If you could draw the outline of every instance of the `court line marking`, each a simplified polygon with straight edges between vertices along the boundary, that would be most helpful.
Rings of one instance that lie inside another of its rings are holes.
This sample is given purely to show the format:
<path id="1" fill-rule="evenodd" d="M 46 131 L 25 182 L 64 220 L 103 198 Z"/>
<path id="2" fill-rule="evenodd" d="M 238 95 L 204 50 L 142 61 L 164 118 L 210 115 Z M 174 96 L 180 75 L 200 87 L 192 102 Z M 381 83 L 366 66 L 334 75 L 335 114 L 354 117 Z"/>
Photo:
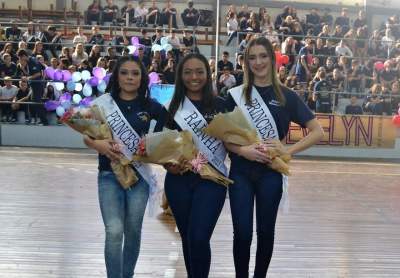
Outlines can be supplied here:
<path id="1" fill-rule="evenodd" d="M 69 152 L 60 152 L 42 151 L 28 151 L 10 150 L 0 150 L 0 153 L 22 154 L 47 154 L 58 155 L 77 156 L 96 156 L 99 154 L 95 153 L 87 153 Z"/>
<path id="2" fill-rule="evenodd" d="M 362 172 L 344 171 L 321 171 L 303 170 L 301 171 L 297 170 L 293 170 L 290 172 L 297 173 L 311 173 L 330 174 L 347 174 L 364 175 L 383 176 L 400 176 L 400 172 L 399 174 L 395 173 L 374 173 Z"/>

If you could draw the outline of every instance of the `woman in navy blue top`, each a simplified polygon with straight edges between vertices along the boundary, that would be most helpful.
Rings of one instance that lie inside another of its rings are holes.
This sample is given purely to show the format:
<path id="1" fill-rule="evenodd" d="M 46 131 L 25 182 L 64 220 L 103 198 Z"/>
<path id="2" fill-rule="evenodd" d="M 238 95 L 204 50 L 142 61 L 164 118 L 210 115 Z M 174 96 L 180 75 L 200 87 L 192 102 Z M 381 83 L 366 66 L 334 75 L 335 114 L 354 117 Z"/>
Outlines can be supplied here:
<path id="1" fill-rule="evenodd" d="M 278 141 L 267 140 L 262 144 L 256 144 L 248 146 L 242 146 L 231 144 L 225 144 L 230 153 L 231 161 L 230 177 L 235 183 L 229 187 L 229 193 L 234 232 L 234 261 L 236 273 L 236 278 L 249 278 L 249 268 L 250 248 L 252 240 L 254 200 L 256 207 L 257 241 L 256 263 L 254 273 L 254 278 L 266 277 L 273 250 L 275 225 L 279 205 L 282 195 L 282 175 L 264 165 L 270 162 L 264 152 L 264 148 L 274 148 L 283 150 L 292 155 L 297 153 L 317 143 L 323 137 L 323 131 L 313 114 L 296 93 L 280 84 L 275 67 L 275 56 L 271 43 L 264 37 L 259 37 L 250 41 L 245 52 L 244 73 L 244 84 L 242 93 L 245 97 L 247 103 L 250 103 L 253 86 L 258 92 L 269 109 L 276 124 L 280 140 L 284 139 L 288 132 L 291 121 L 309 129 L 309 134 L 296 144 L 289 146 L 284 146 Z M 227 100 L 227 111 L 232 111 L 236 105 L 230 94 Z"/>
<path id="2" fill-rule="evenodd" d="M 208 278 L 211 258 L 210 239 L 219 216 L 223 207 L 226 196 L 226 187 L 209 180 L 203 179 L 200 175 L 189 172 L 180 175 L 179 165 L 164 165 L 168 172 L 165 179 L 165 193 L 176 222 L 177 227 L 181 236 L 186 270 L 189 278 Z M 177 77 L 175 83 L 175 91 L 168 110 L 169 114 L 167 124 L 167 128 L 181 130 L 174 118 L 180 105 L 184 102 L 185 96 L 191 101 L 207 122 L 211 121 L 216 114 L 224 110 L 224 100 L 214 96 L 212 87 L 211 72 L 206 58 L 199 54 L 190 54 L 185 56 L 179 64 L 177 70 Z"/>
<path id="3" fill-rule="evenodd" d="M 122 155 L 115 147 L 116 142 L 112 140 L 94 140 L 85 135 L 84 141 L 87 146 L 97 151 L 99 155 L 98 193 L 101 212 L 105 228 L 105 260 L 108 278 L 133 277 L 136 263 L 139 253 L 143 218 L 149 195 L 149 185 L 139 172 L 135 171 L 139 179 L 130 189 L 126 190 L 120 184 L 112 171 L 110 164 L 112 160 L 117 160 Z M 155 130 L 160 131 L 164 124 L 162 106 L 148 97 L 148 75 L 142 63 L 131 55 L 120 58 L 114 69 L 107 90 L 125 118 L 131 127 L 141 136 L 147 133 L 152 119 L 157 121 Z"/>

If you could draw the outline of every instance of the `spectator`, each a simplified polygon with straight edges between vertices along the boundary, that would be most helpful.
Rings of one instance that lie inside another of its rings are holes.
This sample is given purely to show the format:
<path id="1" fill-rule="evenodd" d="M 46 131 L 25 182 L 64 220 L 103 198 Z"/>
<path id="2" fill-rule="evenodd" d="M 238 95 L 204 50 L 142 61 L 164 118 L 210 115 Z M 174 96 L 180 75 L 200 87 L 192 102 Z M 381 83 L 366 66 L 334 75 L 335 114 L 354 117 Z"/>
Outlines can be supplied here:
<path id="1" fill-rule="evenodd" d="M 223 71 L 219 79 L 220 95 L 224 97 L 227 97 L 228 93 L 227 92 L 228 90 L 236 85 L 236 80 L 234 76 L 233 74 L 232 76 L 229 66 L 224 66 Z"/>
<path id="2" fill-rule="evenodd" d="M 248 31 L 250 31 L 254 33 L 260 33 L 261 31 L 260 27 L 260 23 L 257 14 L 255 12 L 251 12 L 250 14 L 250 18 L 247 20 L 246 29 Z"/>
<path id="3" fill-rule="evenodd" d="M 360 66 L 360 64 L 358 60 L 352 60 L 351 65 L 351 67 L 347 74 L 348 84 L 348 89 L 350 92 L 354 92 L 354 91 L 358 93 L 361 92 L 361 84 L 363 77 L 363 72 Z"/>
<path id="4" fill-rule="evenodd" d="M 106 69 L 107 67 L 107 59 L 104 57 L 100 57 L 97 62 L 96 67 L 98 67 Z"/>
<path id="5" fill-rule="evenodd" d="M 60 49 L 62 41 L 61 40 L 61 34 L 57 33 L 56 27 L 54 26 L 48 26 L 47 31 L 43 32 L 43 34 L 41 38 L 41 41 L 44 45 L 45 50 L 48 57 L 57 57 L 57 55 L 56 51 Z"/>
<path id="6" fill-rule="evenodd" d="M 190 50 L 191 52 L 200 53 L 200 52 L 197 46 L 197 41 L 194 35 L 193 34 L 194 31 L 188 30 L 190 29 L 185 29 L 184 31 L 184 35 L 182 40 L 185 48 Z"/>
<path id="7" fill-rule="evenodd" d="M 1 52 L 0 51 L 0 56 L 2 56 L 7 53 L 8 54 L 10 55 L 11 59 L 13 62 L 17 62 L 18 58 L 16 56 L 14 52 L 14 47 L 12 43 L 11 42 L 7 42 L 4 46 Z"/>
<path id="8" fill-rule="evenodd" d="M 335 27 L 333 35 L 331 36 L 333 44 L 335 45 L 339 43 L 342 38 L 344 37 L 345 33 L 341 25 L 335 25 Z"/>
<path id="9" fill-rule="evenodd" d="M 93 45 L 88 57 L 89 66 L 92 68 L 95 67 L 96 64 L 99 58 L 101 57 L 100 46 L 96 45 Z"/>
<path id="10" fill-rule="evenodd" d="M 294 21 L 292 17 L 293 16 L 288 15 L 282 23 L 279 29 L 280 33 L 284 34 L 282 35 L 287 35 L 292 32 L 293 28 Z"/>
<path id="11" fill-rule="evenodd" d="M 169 43 L 172 47 L 172 50 L 175 56 L 175 58 L 178 62 L 179 60 L 180 51 L 181 45 L 180 40 L 176 35 L 176 31 L 175 29 L 171 29 L 170 34 L 167 38 L 168 40 L 168 45 Z"/>
<path id="12" fill-rule="evenodd" d="M 22 103 L 27 102 L 29 102 L 32 96 L 32 91 L 30 88 L 26 79 L 23 79 L 19 81 L 19 87 L 16 95 L 13 100 L 13 105 L 12 103 L 11 107 L 13 111 L 13 118 L 17 120 L 17 112 L 22 111 L 25 113 L 25 119 L 26 123 L 30 123 L 30 118 L 28 105 Z"/>
<path id="13" fill-rule="evenodd" d="M 346 8 L 342 8 L 341 14 L 340 16 L 336 18 L 334 25 L 336 26 L 337 25 L 341 26 L 344 33 L 346 33 L 350 28 L 350 19 L 348 16 L 348 9 Z"/>
<path id="14" fill-rule="evenodd" d="M 20 28 L 19 30 L 17 23 L 14 21 L 12 21 L 10 22 L 11 26 L 6 28 L 5 31 L 5 37 L 7 41 L 11 41 L 17 43 L 22 37 L 22 32 Z"/>
<path id="15" fill-rule="evenodd" d="M 12 83 L 11 77 L 7 76 L 5 77 L 4 78 L 4 82 L 5 86 L 4 87 L 0 87 L 0 106 L 2 118 L 3 123 L 4 122 L 9 122 L 13 120 L 12 115 L 11 104 L 7 103 L 1 103 L 1 101 L 6 101 L 10 102 L 14 99 L 18 92 L 18 88 L 14 85 Z"/>
<path id="16" fill-rule="evenodd" d="M 313 96 L 313 101 L 315 101 L 316 105 L 316 113 L 332 113 L 332 105 L 331 96 L 330 91 L 331 93 L 331 87 L 327 79 L 326 78 L 326 73 L 322 70 L 319 75 L 320 81 L 319 81 L 315 84 Z"/>
<path id="17" fill-rule="evenodd" d="M 252 34 L 251 33 L 247 33 L 245 38 L 241 41 L 238 47 L 238 49 L 237 53 L 241 53 L 242 54 L 244 53 L 249 41 L 251 40 L 252 36 Z"/>
<path id="18" fill-rule="evenodd" d="M 92 4 L 89 5 L 88 8 L 86 12 L 87 16 L 86 17 L 87 21 L 86 24 L 88 25 L 92 25 L 94 21 L 96 25 L 100 23 L 100 17 L 102 10 L 102 8 L 100 4 L 99 5 L 99 0 L 93 0 Z"/>
<path id="19" fill-rule="evenodd" d="M 324 44 L 326 44 L 326 40 L 330 38 L 330 29 L 329 25 L 326 24 L 322 26 L 322 30 L 318 35 L 322 40 Z"/>
<path id="20" fill-rule="evenodd" d="M 166 82 L 166 83 L 170 84 L 174 84 L 175 82 L 175 80 L 176 68 L 174 59 L 170 58 L 169 60 L 168 58 L 168 62 L 166 66 L 163 70 L 163 75 Z"/>
<path id="21" fill-rule="evenodd" d="M 51 58 L 50 61 L 50 65 L 53 69 L 57 69 L 59 65 L 59 62 L 57 58 Z"/>
<path id="22" fill-rule="evenodd" d="M 333 16 L 329 13 L 331 12 L 330 8 L 324 8 L 324 14 L 321 16 L 320 21 L 320 22 L 322 26 L 325 25 L 332 26 L 333 22 Z"/>
<path id="23" fill-rule="evenodd" d="M 367 56 L 368 46 L 368 37 L 367 28 L 365 27 L 361 27 L 356 30 L 355 44 L 355 52 L 354 54 L 357 58 L 358 57 L 362 58 Z"/>
<path id="24" fill-rule="evenodd" d="M 352 95 L 350 99 L 350 104 L 346 106 L 345 110 L 345 114 L 350 115 L 362 115 L 363 113 L 362 107 L 358 104 L 358 100 L 356 96 Z"/>
<path id="25" fill-rule="evenodd" d="M 364 103 L 364 107 L 365 111 L 370 113 L 373 115 L 382 115 L 384 110 L 384 99 L 381 93 L 382 93 L 382 86 L 379 84 L 374 84 L 371 88 L 366 98 Z"/>
<path id="26" fill-rule="evenodd" d="M 196 26 L 198 25 L 199 17 L 200 17 L 199 12 L 198 10 L 194 8 L 194 5 L 192 0 L 189 0 L 188 2 L 188 6 L 181 15 L 182 20 L 185 27 L 188 26 Z"/>
<path id="27" fill-rule="evenodd" d="M 76 47 L 76 44 L 80 43 L 85 44 L 87 43 L 87 38 L 83 33 L 83 29 L 80 27 L 78 27 L 77 30 L 77 34 L 73 39 L 73 43 Z"/>
<path id="28" fill-rule="evenodd" d="M 147 55 L 145 55 L 145 49 L 141 46 L 139 46 L 138 51 L 138 58 L 143 64 L 146 68 L 148 68 L 150 64 L 149 56 Z"/>
<path id="29" fill-rule="evenodd" d="M 91 68 L 90 64 L 88 60 L 82 60 L 77 69 L 80 73 L 81 72 L 85 70 L 90 71 L 88 72 L 92 72 L 92 66 Z"/>
<path id="30" fill-rule="evenodd" d="M 128 25 L 129 25 L 136 22 L 135 15 L 135 10 L 133 6 L 133 1 L 131 0 L 126 0 L 125 3 L 126 3 L 124 7 L 121 8 L 121 19 L 123 22 L 121 23 L 125 24 L 128 23 Z"/>
<path id="31" fill-rule="evenodd" d="M 287 74 L 285 66 L 280 66 L 282 67 L 279 67 L 278 73 L 278 77 L 281 83 L 284 84 L 287 78 Z"/>
<path id="32" fill-rule="evenodd" d="M 147 26 L 146 19 L 149 13 L 149 11 L 146 7 L 145 9 L 145 1 L 143 0 L 139 0 L 138 5 L 139 6 L 135 9 L 135 13 L 134 15 L 137 27 L 145 27 Z"/>
<path id="33" fill-rule="evenodd" d="M 229 52 L 225 51 L 224 51 L 222 56 L 222 60 L 218 61 L 217 67 L 219 72 L 222 72 L 225 67 L 229 67 L 227 68 L 231 71 L 233 71 L 233 65 L 229 60 Z"/>
<path id="34" fill-rule="evenodd" d="M 117 60 L 118 58 L 118 56 L 116 52 L 114 47 L 108 47 L 106 51 L 106 56 L 103 56 L 107 59 L 105 60 Z"/>
<path id="35" fill-rule="evenodd" d="M 60 61 L 62 59 L 66 59 L 68 61 L 68 65 L 71 65 L 73 62 L 72 55 L 71 51 L 72 52 L 71 48 L 67 47 L 63 47 L 59 57 Z"/>
<path id="36" fill-rule="evenodd" d="M 88 42 L 89 45 L 86 48 L 86 52 L 89 52 L 91 48 L 90 44 L 91 45 L 98 45 L 101 47 L 101 51 L 103 51 L 103 47 L 105 43 L 105 41 L 103 35 L 99 33 L 99 26 L 97 25 L 93 26 L 92 26 L 91 30 L 92 32 L 91 36 Z"/>
<path id="37" fill-rule="evenodd" d="M 163 37 L 163 33 L 162 29 L 158 28 L 156 28 L 155 33 L 156 31 L 155 35 L 152 36 L 152 44 L 157 44 L 161 45 L 161 38 Z"/>
<path id="38" fill-rule="evenodd" d="M 353 53 L 349 47 L 346 44 L 345 40 L 341 39 L 339 44 L 340 45 L 336 46 L 335 51 L 336 56 L 340 56 L 353 57 Z"/>
<path id="39" fill-rule="evenodd" d="M 118 6 L 113 3 L 113 0 L 106 0 L 106 4 L 103 9 L 102 12 L 102 17 L 103 25 L 110 25 L 116 22 L 118 15 L 119 10 Z"/>
<path id="40" fill-rule="evenodd" d="M 387 56 L 385 57 L 389 57 L 389 54 L 391 50 L 395 44 L 396 39 L 392 34 L 392 33 L 391 29 L 387 28 L 385 31 L 385 36 L 383 36 L 381 42 L 383 49 L 384 49 Z"/>
<path id="41" fill-rule="evenodd" d="M 372 35 L 371 36 L 368 41 L 368 56 L 377 58 L 378 57 L 386 57 L 384 48 L 381 43 L 381 36 L 379 30 L 374 30 Z"/>
<path id="42" fill-rule="evenodd" d="M 390 88 L 392 83 L 398 78 L 398 73 L 399 72 L 392 68 L 392 65 L 390 61 L 389 60 L 384 63 L 384 69 L 378 73 L 378 79 L 382 86 Z"/>
<path id="43" fill-rule="evenodd" d="M 79 65 L 82 60 L 88 60 L 88 55 L 84 50 L 83 44 L 82 43 L 78 43 L 76 46 L 74 53 L 72 55 L 72 64 L 75 65 Z"/>
<path id="44" fill-rule="evenodd" d="M 274 44 L 280 45 L 280 43 L 279 34 L 274 30 L 272 26 L 268 26 L 266 30 L 263 35 L 273 44 L 276 43 Z"/>
<path id="45" fill-rule="evenodd" d="M 23 34 L 22 36 L 22 40 L 26 42 L 28 44 L 28 48 L 31 50 L 33 49 L 34 45 L 34 44 L 39 38 L 38 39 L 37 34 L 35 31 L 35 27 L 33 23 L 34 22 L 28 22 L 27 29 Z"/>
<path id="46" fill-rule="evenodd" d="M 358 14 L 358 15 L 357 19 L 354 20 L 353 25 L 353 29 L 357 30 L 358 28 L 362 28 L 367 27 L 367 23 L 366 14 L 364 10 L 360 10 Z"/>
<path id="47" fill-rule="evenodd" d="M 231 11 L 231 12 L 228 13 L 227 20 L 228 39 L 226 45 L 226 46 L 230 46 L 229 45 L 233 39 L 237 37 L 238 27 L 239 27 L 237 17 L 235 13 Z"/>
<path id="48" fill-rule="evenodd" d="M 335 68 L 334 59 L 333 57 L 327 57 L 324 67 L 326 71 L 327 75 L 328 78 L 332 78 L 333 72 Z"/>
<path id="49" fill-rule="evenodd" d="M 306 31 L 307 31 L 312 28 L 314 36 L 315 35 L 317 35 L 320 31 L 321 26 L 320 25 L 321 21 L 320 17 L 316 8 L 312 8 L 311 11 L 311 13 L 306 15 Z"/>
<path id="50" fill-rule="evenodd" d="M 4 53 L 2 57 L 4 62 L 5 63 L 0 66 L 1 77 L 4 78 L 7 76 L 11 77 L 12 78 L 16 76 L 17 70 L 17 66 L 11 59 L 11 55 L 7 53 Z"/>
<path id="51" fill-rule="evenodd" d="M 282 24 L 288 15 L 291 15 L 289 14 L 290 8 L 290 6 L 286 5 L 285 7 L 284 5 L 283 11 L 282 13 L 277 15 L 274 25 L 276 30 L 279 30 Z"/>
<path id="52" fill-rule="evenodd" d="M 20 41 L 18 44 L 18 48 L 17 52 L 19 49 L 23 49 L 26 50 L 29 55 L 33 54 L 32 53 L 32 52 L 29 48 L 28 50 L 28 46 L 26 42 L 24 41 Z"/>
<path id="53" fill-rule="evenodd" d="M 162 26 L 165 24 L 173 28 L 178 29 L 176 18 L 176 13 L 177 13 L 176 9 L 172 7 L 172 2 L 171 0 L 167 0 L 166 2 L 166 6 L 162 9 L 160 20 L 160 24 L 158 25 Z"/>
<path id="54" fill-rule="evenodd" d="M 309 68 L 309 64 L 311 63 L 312 59 L 312 53 L 314 48 L 315 42 L 309 39 L 307 40 L 306 41 L 306 45 L 300 49 L 298 62 L 296 63 L 296 67 L 295 71 L 299 82 L 306 82 L 311 79 L 311 72 Z"/>
<path id="55" fill-rule="evenodd" d="M 49 60 L 47 55 L 44 49 L 43 43 L 39 41 L 37 41 L 34 46 L 31 56 L 36 57 L 39 55 L 43 56 L 44 59 L 47 64 Z"/>
<path id="56" fill-rule="evenodd" d="M 156 27 L 158 25 L 160 18 L 160 11 L 156 4 L 156 1 L 154 0 L 152 0 L 152 5 L 148 10 L 147 19 L 147 23 L 153 25 L 153 27 Z"/>
<path id="57" fill-rule="evenodd" d="M 397 114 L 397 113 L 400 108 L 400 86 L 399 81 L 396 81 L 392 83 L 391 90 L 391 110 L 392 114 Z"/>
<path id="58" fill-rule="evenodd" d="M 127 28 L 123 27 L 121 29 L 121 35 L 117 36 L 115 36 L 112 40 L 112 45 L 115 46 L 117 52 L 122 52 L 123 49 L 129 45 L 130 45 L 130 41 L 131 37 L 127 35 Z"/>
<path id="59" fill-rule="evenodd" d="M 271 17 L 266 11 L 260 15 L 260 25 L 261 31 L 262 33 L 266 32 L 269 28 L 271 28 L 273 29 L 274 27 L 272 23 Z"/>

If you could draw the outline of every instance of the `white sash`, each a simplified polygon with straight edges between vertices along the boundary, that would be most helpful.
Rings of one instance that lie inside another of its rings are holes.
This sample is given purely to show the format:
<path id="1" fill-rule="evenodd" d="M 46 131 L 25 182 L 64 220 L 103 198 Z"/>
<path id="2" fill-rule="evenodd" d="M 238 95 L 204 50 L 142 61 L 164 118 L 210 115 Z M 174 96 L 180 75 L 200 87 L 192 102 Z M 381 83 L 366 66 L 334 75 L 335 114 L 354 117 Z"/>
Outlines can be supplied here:
<path id="1" fill-rule="evenodd" d="M 122 113 L 118 106 L 113 99 L 110 94 L 104 94 L 98 98 L 93 101 L 93 103 L 101 107 L 104 111 L 106 120 L 111 130 L 113 135 L 113 139 L 121 145 L 121 151 L 127 159 L 131 161 L 134 153 L 136 152 L 141 137 L 131 126 Z M 134 167 L 146 181 L 151 187 L 156 185 L 156 181 L 149 165 L 144 163 L 138 162 L 132 162 Z"/>
<path id="2" fill-rule="evenodd" d="M 218 171 L 227 177 L 228 175 L 228 171 L 224 161 L 226 157 L 226 151 L 223 142 L 213 137 L 207 135 L 202 132 L 202 129 L 209 125 L 202 115 L 193 104 L 186 96 L 183 103 L 179 108 L 175 114 L 174 119 L 177 124 L 184 130 L 188 130 L 192 135 L 195 145 L 199 149 L 201 153 L 205 155 L 209 163 L 215 167 Z"/>
<path id="3" fill-rule="evenodd" d="M 274 119 L 268 107 L 260 95 L 255 87 L 253 86 L 251 94 L 251 105 L 247 105 L 246 102 L 245 95 L 243 91 L 243 85 L 232 88 L 229 91 L 234 100 L 250 124 L 256 129 L 259 136 L 262 140 L 269 139 L 275 139 L 279 140 L 279 136 L 277 127 Z M 289 209 L 288 186 L 288 176 L 282 174 L 283 192 L 283 202 L 281 202 L 281 206 L 286 213 Z"/>
<path id="4" fill-rule="evenodd" d="M 271 139 L 279 139 L 278 129 L 277 129 L 275 121 L 268 107 L 260 95 L 255 87 L 252 88 L 251 97 L 251 105 L 247 105 L 246 102 L 245 95 L 243 91 L 243 84 L 242 86 L 235 87 L 229 90 L 234 100 L 243 113 L 246 118 L 251 125 L 256 129 L 259 136 L 262 140 Z"/>

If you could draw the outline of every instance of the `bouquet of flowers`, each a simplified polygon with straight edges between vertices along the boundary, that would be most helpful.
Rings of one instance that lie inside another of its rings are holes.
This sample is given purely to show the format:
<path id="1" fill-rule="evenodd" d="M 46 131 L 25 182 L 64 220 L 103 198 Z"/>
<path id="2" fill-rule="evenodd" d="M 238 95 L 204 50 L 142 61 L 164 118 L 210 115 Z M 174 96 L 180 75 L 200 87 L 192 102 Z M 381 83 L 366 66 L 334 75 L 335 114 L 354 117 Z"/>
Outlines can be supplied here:
<path id="1" fill-rule="evenodd" d="M 257 143 L 262 143 L 257 134 L 257 131 L 251 126 L 238 107 L 236 107 L 233 112 L 225 113 L 220 113 L 214 117 L 214 119 L 210 122 L 208 126 L 203 129 L 203 132 L 208 135 L 227 143 L 231 143 L 243 146 L 251 145 Z M 267 165 L 274 170 L 286 175 L 289 175 L 289 168 L 288 163 L 292 157 L 288 154 L 273 148 L 266 148 L 264 149 L 266 156 L 273 162 Z"/>
<path id="2" fill-rule="evenodd" d="M 192 136 L 189 131 L 183 131 L 179 132 L 175 130 L 170 130 L 166 129 L 165 131 L 148 134 L 141 140 L 137 153 L 133 156 L 133 160 L 148 163 L 152 163 L 162 165 L 170 163 L 173 164 L 180 165 L 182 170 L 181 174 L 187 171 L 191 171 L 199 174 L 202 178 L 211 180 L 222 185 L 227 186 L 233 182 L 233 181 L 225 177 L 208 164 L 206 157 L 201 153 L 197 149 L 193 142 Z"/>
<path id="3" fill-rule="evenodd" d="M 60 121 L 67 125 L 79 133 L 86 135 L 96 140 L 112 139 L 112 133 L 105 119 L 103 112 L 99 106 L 94 105 L 86 108 L 82 108 L 74 107 L 66 111 L 61 118 Z M 138 179 L 134 171 L 130 165 L 130 161 L 122 155 L 119 161 L 112 161 L 111 164 L 112 169 L 117 179 L 123 187 L 123 188 L 128 189 L 138 181 Z M 118 144 L 114 148 L 119 149 Z"/>

